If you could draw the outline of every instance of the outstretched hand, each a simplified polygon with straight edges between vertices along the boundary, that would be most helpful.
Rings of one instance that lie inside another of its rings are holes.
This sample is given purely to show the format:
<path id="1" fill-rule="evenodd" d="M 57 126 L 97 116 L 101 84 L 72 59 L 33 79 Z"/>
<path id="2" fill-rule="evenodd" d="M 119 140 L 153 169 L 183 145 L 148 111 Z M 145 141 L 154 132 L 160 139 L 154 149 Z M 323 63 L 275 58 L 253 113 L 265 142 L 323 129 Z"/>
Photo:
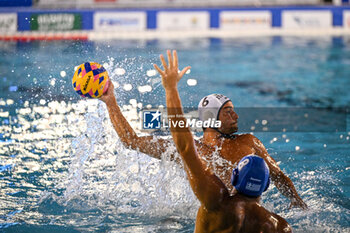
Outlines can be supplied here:
<path id="1" fill-rule="evenodd" d="M 162 78 L 162 82 L 165 90 L 169 90 L 172 89 L 177 88 L 177 84 L 183 76 L 191 67 L 189 66 L 185 67 L 182 71 L 179 72 L 178 65 L 178 59 L 176 50 L 173 50 L 172 55 L 171 54 L 170 50 L 167 50 L 168 62 L 168 64 L 167 64 L 163 55 L 160 55 L 160 59 L 164 68 L 164 70 L 160 69 L 156 64 L 154 64 L 154 68 L 158 71 Z"/>
<path id="2" fill-rule="evenodd" d="M 109 81 L 109 85 L 107 91 L 100 97 L 100 101 L 101 100 L 107 104 L 112 100 L 116 99 L 115 98 L 114 91 L 114 86 L 112 81 L 110 79 Z"/>

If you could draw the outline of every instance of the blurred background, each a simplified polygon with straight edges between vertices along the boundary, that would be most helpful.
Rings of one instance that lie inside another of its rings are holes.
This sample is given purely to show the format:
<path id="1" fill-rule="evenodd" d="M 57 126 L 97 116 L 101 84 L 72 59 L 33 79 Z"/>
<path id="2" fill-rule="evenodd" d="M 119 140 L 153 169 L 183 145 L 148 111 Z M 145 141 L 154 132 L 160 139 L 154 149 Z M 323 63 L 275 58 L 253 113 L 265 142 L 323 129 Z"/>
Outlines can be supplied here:
<path id="1" fill-rule="evenodd" d="M 232 36 L 251 35 L 264 35 L 312 33 L 325 34 L 349 34 L 350 22 L 349 0 L 227 0 L 206 1 L 196 0 L 186 1 L 180 0 L 50 0 L 0 0 L 0 40 L 19 40 L 66 39 L 83 39 L 140 38 L 178 37 L 177 33 L 171 33 L 181 31 L 184 37 Z M 45 32 L 55 33 L 55 36 L 45 34 Z M 170 32 L 164 35 L 164 31 Z"/>
<path id="2" fill-rule="evenodd" d="M 207 1 L 195 0 L 188 1 L 182 0 L 1 0 L 2 6 L 32 6 L 37 7 L 60 8 L 67 8 L 77 7 L 82 8 L 105 7 L 178 7 L 196 7 L 219 6 L 256 6 L 269 5 L 273 6 L 290 5 L 321 5 L 328 4 L 339 5 L 348 4 L 349 0 L 215 0 L 205 0 Z"/>

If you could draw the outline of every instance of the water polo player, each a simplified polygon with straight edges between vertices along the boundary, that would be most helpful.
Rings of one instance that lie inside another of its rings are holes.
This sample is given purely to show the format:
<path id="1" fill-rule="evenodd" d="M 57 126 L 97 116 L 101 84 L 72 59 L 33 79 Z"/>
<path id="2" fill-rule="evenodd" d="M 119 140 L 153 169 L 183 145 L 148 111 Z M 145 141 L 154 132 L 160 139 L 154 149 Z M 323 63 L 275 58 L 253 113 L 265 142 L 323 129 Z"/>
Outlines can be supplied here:
<path id="1" fill-rule="evenodd" d="M 195 232 L 199 233 L 204 232 L 243 232 L 247 233 L 254 232 L 292 232 L 290 225 L 281 217 L 276 214 L 270 212 L 259 204 L 259 196 L 269 187 L 269 169 L 265 161 L 261 157 L 253 155 L 249 155 L 242 158 L 237 167 L 233 170 L 231 180 L 232 184 L 238 192 L 234 195 L 231 195 L 225 184 L 209 169 L 202 163 L 202 159 L 198 154 L 192 134 L 188 126 L 182 126 L 178 123 L 170 126 L 170 130 L 177 149 L 185 165 L 185 169 L 192 189 L 201 204 L 197 214 L 196 221 Z M 177 88 L 177 84 L 189 67 L 185 68 L 178 74 L 178 64 L 176 52 L 175 50 L 172 58 L 169 50 L 168 52 L 168 59 L 169 65 L 166 64 L 163 56 L 160 57 L 165 71 L 154 65 L 162 77 L 162 82 L 165 90 L 168 115 L 173 122 L 187 121 L 185 120 L 181 102 Z M 233 121 L 238 117 L 232 117 Z M 235 150 L 241 150 L 238 146 Z M 225 106 L 224 99 L 223 106 Z"/>
<path id="2" fill-rule="evenodd" d="M 219 129 L 211 128 L 204 129 L 203 137 L 199 140 L 195 141 L 198 153 L 202 157 L 207 161 L 213 161 L 215 163 L 207 164 L 211 169 L 216 171 L 216 174 L 220 174 L 220 178 L 232 192 L 232 187 L 230 184 L 231 171 L 234 163 L 238 162 L 240 159 L 249 154 L 256 154 L 263 158 L 267 164 L 270 170 L 271 179 L 280 192 L 291 200 L 291 207 L 294 206 L 306 209 L 307 205 L 302 200 L 299 196 L 292 182 L 281 170 L 273 158 L 269 155 L 264 146 L 256 137 L 250 134 L 235 134 L 238 129 L 238 115 L 234 112 L 234 107 L 230 99 L 222 95 L 214 95 L 216 94 L 205 97 L 200 101 L 198 110 L 200 118 L 204 120 L 209 117 L 213 117 L 220 120 L 223 123 Z M 116 100 L 114 93 L 114 87 L 112 81 L 107 91 L 100 99 L 106 103 L 110 118 L 115 129 L 121 140 L 125 146 L 149 155 L 160 160 L 162 154 L 166 152 L 168 147 L 172 143 L 171 139 L 156 138 L 153 136 L 147 136 L 139 137 L 132 128 L 121 112 Z M 221 164 L 216 164 L 212 157 L 214 152 L 218 152 L 219 156 L 224 159 Z M 171 158 L 177 158 L 174 154 Z"/>

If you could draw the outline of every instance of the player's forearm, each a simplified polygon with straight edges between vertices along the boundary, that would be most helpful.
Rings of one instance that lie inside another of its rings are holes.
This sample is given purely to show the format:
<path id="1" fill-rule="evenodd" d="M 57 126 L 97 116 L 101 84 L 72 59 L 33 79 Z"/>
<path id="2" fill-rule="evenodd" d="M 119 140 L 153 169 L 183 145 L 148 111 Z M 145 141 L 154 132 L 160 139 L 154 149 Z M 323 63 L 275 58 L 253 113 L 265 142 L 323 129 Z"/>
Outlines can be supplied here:
<path id="1" fill-rule="evenodd" d="M 301 199 L 299 196 L 291 179 L 281 172 L 272 177 L 272 178 L 274 181 L 276 188 L 285 196 L 291 200 L 294 199 Z"/>
<path id="2" fill-rule="evenodd" d="M 186 120 L 183 116 L 183 111 L 181 102 L 179 94 L 177 88 L 172 88 L 174 89 L 167 89 L 166 92 L 166 100 L 168 115 L 169 120 L 174 123 L 176 122 L 176 124 L 171 124 L 171 125 L 170 129 L 173 137 L 173 139 L 177 147 L 180 154 L 184 150 L 188 147 L 189 141 L 193 141 L 193 137 L 188 127 L 186 127 Z M 172 126 L 177 125 L 174 127 Z"/>
<path id="3" fill-rule="evenodd" d="M 113 99 L 115 100 L 107 103 L 107 107 L 112 124 L 118 135 L 123 143 L 127 146 L 135 147 L 137 142 L 138 137 L 128 122 L 123 115 L 115 99 Z"/>
<path id="4" fill-rule="evenodd" d="M 168 113 L 168 117 L 171 116 L 169 120 L 176 122 L 177 127 L 170 127 L 173 139 L 178 150 L 184 162 L 190 183 L 195 194 L 201 202 L 208 208 L 216 208 L 218 202 L 224 194 L 228 194 L 227 190 L 221 180 L 209 171 L 205 169 L 197 154 L 194 143 L 193 137 L 189 127 L 186 127 L 186 120 L 183 116 L 183 111 L 181 101 L 177 89 L 172 89 L 170 90 L 166 90 L 166 98 Z M 184 127 L 179 127 L 179 121 L 184 121 Z"/>
<path id="5" fill-rule="evenodd" d="M 180 97 L 177 88 L 173 89 L 166 89 L 166 100 L 169 120 L 173 122 L 170 128 L 172 136 L 178 151 L 187 167 L 186 171 L 189 173 L 190 180 L 196 184 L 194 190 L 196 193 L 200 189 L 199 193 L 207 193 L 207 191 L 202 191 L 207 188 L 209 183 L 207 174 L 205 172 L 201 162 L 196 152 L 193 136 L 189 128 L 190 127 L 186 127 L 186 120 L 183 116 L 183 111 Z M 181 127 L 179 121 L 184 121 L 184 125 L 185 126 Z M 177 125 L 174 127 L 172 126 Z"/>

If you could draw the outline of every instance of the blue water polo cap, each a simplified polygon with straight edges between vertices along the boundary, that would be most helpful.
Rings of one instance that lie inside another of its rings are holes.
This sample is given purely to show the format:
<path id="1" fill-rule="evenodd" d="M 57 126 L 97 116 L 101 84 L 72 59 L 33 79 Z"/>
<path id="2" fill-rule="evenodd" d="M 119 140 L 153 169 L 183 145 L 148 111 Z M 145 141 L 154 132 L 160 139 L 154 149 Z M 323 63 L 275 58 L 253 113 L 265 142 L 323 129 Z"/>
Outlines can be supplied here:
<path id="1" fill-rule="evenodd" d="M 257 197 L 261 195 L 265 191 L 266 191 L 268 187 L 270 182 L 269 177 L 269 169 L 265 161 L 261 157 L 254 155 L 247 155 L 241 159 L 237 166 L 233 171 L 231 179 L 231 184 L 235 187 L 237 191 L 245 195 L 253 197 Z"/>

